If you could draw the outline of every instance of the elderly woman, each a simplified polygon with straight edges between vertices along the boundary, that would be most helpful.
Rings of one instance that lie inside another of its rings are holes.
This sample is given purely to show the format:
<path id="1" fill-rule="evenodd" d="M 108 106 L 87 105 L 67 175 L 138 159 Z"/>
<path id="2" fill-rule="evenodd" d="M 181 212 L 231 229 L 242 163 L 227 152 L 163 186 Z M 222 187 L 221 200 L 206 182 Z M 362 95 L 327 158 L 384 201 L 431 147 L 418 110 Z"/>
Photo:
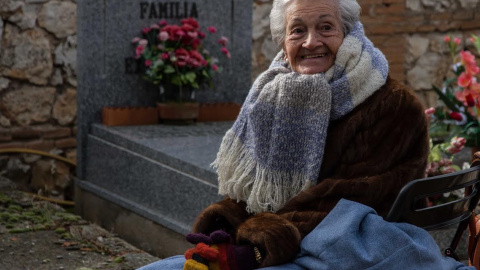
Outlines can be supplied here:
<path id="1" fill-rule="evenodd" d="M 189 236 L 192 243 L 204 243 L 206 248 L 222 242 L 218 230 L 229 233 L 235 245 L 225 260 L 245 267 L 229 269 L 248 269 L 282 264 L 292 261 L 299 252 L 302 240 L 317 227 L 342 198 L 354 201 L 373 208 L 380 216 L 386 215 L 400 189 L 409 181 L 423 177 L 428 153 L 427 125 L 422 106 L 413 93 L 388 76 L 388 64 L 384 56 L 367 38 L 359 21 L 360 7 L 355 0 L 274 0 L 270 17 L 273 40 L 282 50 L 275 58 L 267 71 L 260 75 L 254 83 L 235 123 L 225 136 L 215 162 L 219 177 L 219 192 L 227 198 L 209 206 L 197 217 L 192 232 L 203 233 Z M 188 259 L 185 269 L 202 269 L 202 260 L 211 261 L 206 251 L 198 249 L 186 255 Z M 188 261 L 196 262 L 187 266 Z"/>

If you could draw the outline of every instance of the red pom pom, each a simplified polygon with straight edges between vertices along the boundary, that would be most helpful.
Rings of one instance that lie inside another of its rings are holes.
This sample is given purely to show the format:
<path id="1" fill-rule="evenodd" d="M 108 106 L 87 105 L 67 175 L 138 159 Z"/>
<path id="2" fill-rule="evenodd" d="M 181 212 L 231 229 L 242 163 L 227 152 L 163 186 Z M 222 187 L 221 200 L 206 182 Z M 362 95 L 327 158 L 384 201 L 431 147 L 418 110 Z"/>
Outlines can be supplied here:
<path id="1" fill-rule="evenodd" d="M 217 260 L 219 253 L 219 251 L 203 243 L 198 243 L 195 249 L 195 250 L 199 255 L 210 261 L 214 261 Z"/>

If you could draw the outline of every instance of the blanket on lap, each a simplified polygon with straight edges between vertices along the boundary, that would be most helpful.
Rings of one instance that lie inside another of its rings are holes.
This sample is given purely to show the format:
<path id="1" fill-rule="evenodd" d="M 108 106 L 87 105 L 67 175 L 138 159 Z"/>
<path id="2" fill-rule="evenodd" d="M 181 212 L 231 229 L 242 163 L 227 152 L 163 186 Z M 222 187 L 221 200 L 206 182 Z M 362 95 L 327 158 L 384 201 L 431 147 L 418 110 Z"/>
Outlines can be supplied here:
<path id="1" fill-rule="evenodd" d="M 320 224 L 301 241 L 301 251 L 293 262 L 287 264 L 264 268 L 262 270 L 302 270 L 306 269 L 319 270 L 337 269 L 348 270 L 359 270 L 363 269 L 374 270 L 404 270 L 408 269 L 423 270 L 475 270 L 475 267 L 469 267 L 448 257 L 444 257 L 436 243 L 427 231 L 415 226 L 404 223 L 392 223 L 384 221 L 372 208 L 352 201 L 342 199 Z M 175 256 L 143 267 L 138 270 L 181 270 L 185 261 L 184 256 Z"/>

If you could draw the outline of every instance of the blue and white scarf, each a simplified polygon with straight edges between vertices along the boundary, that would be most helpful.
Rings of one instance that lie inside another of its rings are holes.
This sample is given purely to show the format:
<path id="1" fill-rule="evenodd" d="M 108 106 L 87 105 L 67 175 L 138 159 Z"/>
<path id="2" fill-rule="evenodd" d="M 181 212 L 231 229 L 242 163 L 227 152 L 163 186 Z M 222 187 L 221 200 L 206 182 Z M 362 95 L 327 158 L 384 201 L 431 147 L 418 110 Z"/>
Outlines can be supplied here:
<path id="1" fill-rule="evenodd" d="M 388 72 L 388 64 L 384 56 L 365 35 L 362 24 L 358 22 L 350 34 L 345 37 L 337 53 L 334 66 L 324 73 L 310 75 L 295 73 L 284 60 L 283 51 L 277 55 L 268 69 L 257 78 L 252 87 L 233 126 L 225 135 L 213 166 L 217 168 L 219 183 L 219 194 L 228 196 L 233 199 L 246 202 L 248 211 L 254 213 L 279 210 L 289 199 L 317 183 L 323 158 L 329 122 L 347 114 L 385 84 Z"/>

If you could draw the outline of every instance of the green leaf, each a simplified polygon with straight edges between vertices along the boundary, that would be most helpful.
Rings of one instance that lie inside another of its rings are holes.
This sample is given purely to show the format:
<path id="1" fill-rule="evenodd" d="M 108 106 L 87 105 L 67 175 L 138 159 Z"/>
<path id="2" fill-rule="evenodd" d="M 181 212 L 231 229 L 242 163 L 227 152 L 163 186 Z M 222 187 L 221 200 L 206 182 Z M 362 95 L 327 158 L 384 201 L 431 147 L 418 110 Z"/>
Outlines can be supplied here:
<path id="1" fill-rule="evenodd" d="M 186 76 L 183 74 L 181 74 L 180 77 L 182 83 L 184 84 L 188 82 Z"/>
<path id="2" fill-rule="evenodd" d="M 172 84 L 179 85 L 181 85 L 181 80 L 179 76 L 178 75 L 174 75 L 176 76 L 172 77 L 172 81 L 171 79 Z"/>
<path id="3" fill-rule="evenodd" d="M 455 164 L 449 166 L 451 166 L 455 171 L 459 171 L 462 169 L 457 165 L 453 165 Z"/>
<path id="4" fill-rule="evenodd" d="M 194 83 L 196 78 L 196 74 L 193 72 L 189 72 L 185 74 L 186 78 L 193 86 L 193 82 Z"/>
<path id="5" fill-rule="evenodd" d="M 170 65 L 166 65 L 164 71 L 165 74 L 168 74 L 175 73 L 175 71 L 174 67 Z"/>
<path id="6" fill-rule="evenodd" d="M 457 78 L 451 78 L 446 80 L 445 80 L 444 84 L 447 85 L 453 84 L 452 83 L 457 81 Z"/>
<path id="7" fill-rule="evenodd" d="M 442 157 L 442 152 L 439 146 L 440 145 L 436 145 L 436 146 L 432 148 L 429 154 L 428 160 L 429 162 L 436 161 L 440 161 L 440 160 Z"/>
<path id="8" fill-rule="evenodd" d="M 473 43 L 478 52 L 480 53 L 480 38 L 478 36 L 474 35 L 472 35 L 473 41 Z"/>
<path id="9" fill-rule="evenodd" d="M 452 111 L 458 112 L 458 110 L 454 104 L 439 88 L 434 85 L 432 85 L 433 89 L 448 108 Z"/>
<path id="10" fill-rule="evenodd" d="M 198 89 L 199 87 L 198 83 L 194 82 L 191 83 L 191 84 L 193 88 Z"/>

